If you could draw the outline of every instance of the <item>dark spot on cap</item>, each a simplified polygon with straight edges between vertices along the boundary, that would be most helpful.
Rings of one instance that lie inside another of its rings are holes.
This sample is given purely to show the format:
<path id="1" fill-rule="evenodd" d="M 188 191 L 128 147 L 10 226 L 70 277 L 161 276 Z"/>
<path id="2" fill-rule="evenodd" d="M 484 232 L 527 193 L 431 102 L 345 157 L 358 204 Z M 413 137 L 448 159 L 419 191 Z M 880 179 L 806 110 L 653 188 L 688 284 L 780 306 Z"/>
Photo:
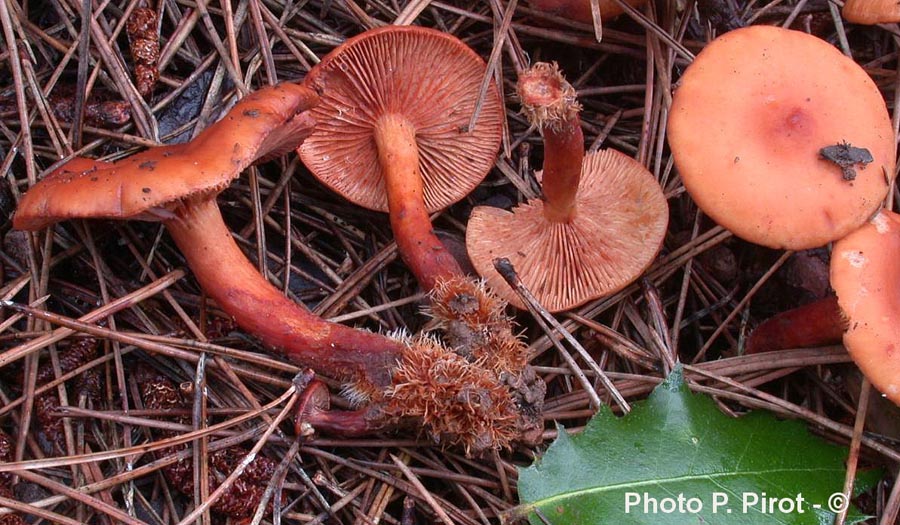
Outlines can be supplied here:
<path id="1" fill-rule="evenodd" d="M 150 160 L 140 163 L 139 165 L 139 169 L 154 170 L 157 163 L 157 161 Z"/>
<path id="2" fill-rule="evenodd" d="M 259 116 L 260 113 L 259 110 L 254 109 L 244 110 L 243 115 L 244 115 L 248 117 L 254 118 Z"/>
<path id="3" fill-rule="evenodd" d="M 147 187 L 143 187 L 145 188 L 142 188 L 142 192 L 146 194 L 151 192 L 151 188 Z"/>

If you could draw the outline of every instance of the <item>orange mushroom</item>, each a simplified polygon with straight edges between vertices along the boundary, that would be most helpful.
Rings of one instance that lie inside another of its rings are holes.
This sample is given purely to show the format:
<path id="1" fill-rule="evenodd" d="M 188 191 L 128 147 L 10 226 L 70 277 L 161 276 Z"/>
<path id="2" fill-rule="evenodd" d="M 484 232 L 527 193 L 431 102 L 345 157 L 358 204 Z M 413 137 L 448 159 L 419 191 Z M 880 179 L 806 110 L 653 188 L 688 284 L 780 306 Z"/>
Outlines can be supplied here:
<path id="1" fill-rule="evenodd" d="M 846 20 L 854 23 L 870 25 L 888 23 L 900 22 L 900 4 L 895 0 L 847 0 L 842 9 L 842 15 Z"/>
<path id="2" fill-rule="evenodd" d="M 340 45 L 312 69 L 304 82 L 322 94 L 322 103 L 312 111 L 318 127 L 299 149 L 302 160 L 319 180 L 352 202 L 377 211 L 388 211 L 400 255 L 424 289 L 432 290 L 439 280 L 463 274 L 458 264 L 432 231 L 429 214 L 457 202 L 480 183 L 493 165 L 500 144 L 502 120 L 501 99 L 493 84 L 488 90 L 473 130 L 467 128 L 478 98 L 478 88 L 486 72 L 484 61 L 463 43 L 451 35 L 423 27 L 390 26 L 364 32 Z"/>
<path id="3" fill-rule="evenodd" d="M 802 249 L 820 246 L 849 234 L 875 212 L 885 195 L 894 172 L 895 153 L 894 134 L 882 95 L 864 70 L 825 41 L 805 33 L 769 26 L 752 26 L 727 32 L 705 47 L 683 74 L 674 96 L 668 124 L 668 141 L 685 187 L 698 206 L 715 221 L 745 240 L 775 248 Z"/>
<path id="4" fill-rule="evenodd" d="M 318 96 L 306 87 L 286 83 L 258 90 L 242 99 L 223 119 L 205 129 L 190 143 L 154 147 L 113 163 L 77 157 L 52 172 L 23 196 L 13 221 L 17 229 L 37 230 L 64 219 L 87 218 L 155 220 L 163 222 L 205 291 L 245 329 L 259 336 L 262 341 L 298 362 L 346 380 L 363 378 L 382 389 L 390 384 L 390 372 L 405 346 L 384 336 L 325 321 L 290 300 L 264 279 L 236 244 L 221 215 L 215 197 L 251 163 L 293 150 L 312 130 L 314 122 L 307 111 L 318 102 Z"/>
<path id="5" fill-rule="evenodd" d="M 525 306 L 494 268 L 492 260 L 502 257 L 510 259 L 524 284 L 550 312 L 570 309 L 594 298 L 613 293 L 627 286 L 649 266 L 660 248 L 668 223 L 668 206 L 658 183 L 640 163 L 614 150 L 604 150 L 586 155 L 574 90 L 564 79 L 555 65 L 539 63 L 519 76 L 518 90 L 525 112 L 531 122 L 540 127 L 544 140 L 543 199 L 534 199 L 509 211 L 490 207 L 476 207 L 467 226 L 467 245 L 473 265 L 499 295 L 521 309 Z"/>
<path id="6" fill-rule="evenodd" d="M 831 262 L 831 283 L 837 295 L 840 307 L 846 318 L 848 328 L 842 337 L 848 352 L 872 385 L 896 404 L 900 405 L 900 258 L 900 215 L 883 209 L 863 226 L 834 244 Z"/>

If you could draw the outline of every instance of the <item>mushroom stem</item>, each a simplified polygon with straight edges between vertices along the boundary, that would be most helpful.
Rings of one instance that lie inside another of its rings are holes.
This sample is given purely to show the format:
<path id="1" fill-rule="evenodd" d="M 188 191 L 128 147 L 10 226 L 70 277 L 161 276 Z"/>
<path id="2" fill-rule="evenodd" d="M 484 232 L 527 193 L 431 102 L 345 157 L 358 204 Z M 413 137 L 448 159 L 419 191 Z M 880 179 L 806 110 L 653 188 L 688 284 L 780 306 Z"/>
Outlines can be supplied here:
<path id="1" fill-rule="evenodd" d="M 544 215 L 550 222 L 569 223 L 576 215 L 576 199 L 584 158 L 584 139 L 579 116 L 580 108 L 574 88 L 567 82 L 555 64 L 536 63 L 533 67 L 521 74 L 518 81 L 517 89 L 524 112 L 531 123 L 541 128 L 544 144 L 544 154 L 543 173 L 541 181 L 544 199 Z"/>
<path id="2" fill-rule="evenodd" d="M 745 346 L 745 353 L 752 354 L 783 349 L 812 347 L 839 343 L 846 328 L 846 321 L 840 310 L 836 297 L 830 296 L 778 314 L 762 322 L 750 335 Z"/>
<path id="3" fill-rule="evenodd" d="M 259 337 L 262 341 L 296 362 L 341 379 L 364 379 L 382 388 L 390 385 L 392 372 L 402 352 L 403 344 L 381 335 L 325 321 L 287 298 L 263 277 L 241 251 L 224 222 L 214 198 L 196 198 L 185 202 L 173 211 L 175 216 L 164 221 L 173 239 L 187 260 L 202 288 L 243 328 Z"/>
<path id="4" fill-rule="evenodd" d="M 375 127 L 374 136 L 385 183 L 391 225 L 401 257 L 423 287 L 431 291 L 440 280 L 463 274 L 459 265 L 434 232 L 425 204 L 423 179 L 419 166 L 419 157 L 415 127 L 405 118 L 395 114 L 389 114 L 380 118 Z"/>
<path id="5" fill-rule="evenodd" d="M 374 432 L 385 428 L 387 418 L 384 414 L 382 406 L 374 405 L 352 410 L 346 410 L 334 409 L 318 411 L 304 416 L 302 421 L 314 428 L 316 432 L 340 436 L 344 438 L 365 436 L 370 435 Z"/>
<path id="6" fill-rule="evenodd" d="M 544 157 L 542 185 L 544 200 L 544 214 L 550 222 L 569 222 L 576 214 L 576 196 L 580 180 L 584 156 L 584 140 L 579 118 L 576 113 L 572 119 L 543 127 Z"/>
<path id="7" fill-rule="evenodd" d="M 354 437 L 369 434 L 384 427 L 387 421 L 383 406 L 377 403 L 354 410 L 330 409 L 330 395 L 327 385 L 314 376 L 314 370 L 306 371 L 294 381 L 295 386 L 302 389 L 295 420 L 295 433 L 299 436 L 310 436 L 310 431 L 339 435 L 345 437 Z"/>

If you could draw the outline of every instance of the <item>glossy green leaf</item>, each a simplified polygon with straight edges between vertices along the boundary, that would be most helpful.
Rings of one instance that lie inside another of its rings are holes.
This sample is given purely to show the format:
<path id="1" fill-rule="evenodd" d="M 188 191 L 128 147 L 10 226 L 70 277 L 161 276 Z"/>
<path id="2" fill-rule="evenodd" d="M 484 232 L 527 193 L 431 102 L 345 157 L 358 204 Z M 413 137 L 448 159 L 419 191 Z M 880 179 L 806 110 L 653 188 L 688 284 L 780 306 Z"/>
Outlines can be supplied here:
<path id="1" fill-rule="evenodd" d="M 833 523 L 835 501 L 843 486 L 847 449 L 827 443 L 809 434 L 802 422 L 777 420 L 772 414 L 760 411 L 736 419 L 721 413 L 710 397 L 689 392 L 678 369 L 625 417 L 616 417 L 607 408 L 598 413 L 580 434 L 571 436 L 563 431 L 536 464 L 521 470 L 518 484 L 519 496 L 532 524 L 544 523 L 537 514 L 553 525 L 592 524 L 828 524 Z M 868 488 L 878 477 L 878 472 L 860 475 L 856 489 Z M 846 523 L 856 523 L 866 518 L 853 508 Z"/>

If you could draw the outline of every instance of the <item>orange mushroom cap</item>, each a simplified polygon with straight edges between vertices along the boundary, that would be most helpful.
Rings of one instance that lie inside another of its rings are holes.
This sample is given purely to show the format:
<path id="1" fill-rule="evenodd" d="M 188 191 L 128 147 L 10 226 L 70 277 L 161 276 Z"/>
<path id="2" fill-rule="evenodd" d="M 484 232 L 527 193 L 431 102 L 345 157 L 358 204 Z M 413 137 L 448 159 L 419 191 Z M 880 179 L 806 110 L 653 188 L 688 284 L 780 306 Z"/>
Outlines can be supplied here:
<path id="1" fill-rule="evenodd" d="M 377 120 L 386 115 L 402 115 L 414 128 L 424 186 L 425 206 L 429 212 L 438 211 L 460 200 L 480 183 L 493 165 L 500 144 L 502 123 L 501 101 L 495 86 L 489 89 L 474 129 L 466 131 L 485 71 L 485 63 L 478 55 L 455 37 L 433 29 L 411 26 L 388 26 L 366 32 L 348 40 L 323 59 L 308 75 L 305 82 L 322 94 L 322 101 L 312 112 L 318 124 L 316 130 L 299 149 L 303 162 L 320 181 L 352 202 L 370 209 L 387 212 L 388 205 L 378 152 L 373 135 Z"/>
<path id="2" fill-rule="evenodd" d="M 846 20 L 854 23 L 872 25 L 876 24 L 900 22 L 900 4 L 895 0 L 847 0 L 842 9 L 842 15 Z"/>
<path id="3" fill-rule="evenodd" d="M 837 294 L 839 305 L 848 322 L 848 328 L 842 337 L 848 352 L 872 385 L 900 406 L 900 257 L 900 214 L 883 210 L 866 224 L 834 244 L 831 261 L 831 283 Z"/>
<path id="4" fill-rule="evenodd" d="M 577 213 L 568 222 L 552 222 L 545 217 L 542 200 L 534 199 L 509 211 L 491 207 L 476 207 L 467 225 L 467 244 L 472 262 L 478 272 L 501 297 L 521 309 L 524 305 L 492 265 L 495 258 L 506 257 L 511 261 L 522 281 L 544 307 L 553 312 L 570 309 L 595 298 L 614 293 L 628 285 L 648 267 L 661 247 L 668 221 L 668 206 L 657 181 L 639 162 L 615 150 L 603 150 L 585 155 L 576 201 Z"/>
<path id="5" fill-rule="evenodd" d="M 685 72 L 674 96 L 668 124 L 668 137 L 674 160 L 686 188 L 701 209 L 720 224 L 746 240 L 774 248 L 803 249 L 820 246 L 850 233 L 875 212 L 887 191 L 889 178 L 893 176 L 895 157 L 894 134 L 882 95 L 865 71 L 827 42 L 804 33 L 770 26 L 753 26 L 728 32 L 707 45 Z M 843 144 L 867 149 L 874 162 L 856 165 L 854 180 L 845 180 L 841 167 L 821 156 L 821 148 Z"/>
<path id="6" fill-rule="evenodd" d="M 284 83 L 263 88 L 244 97 L 223 119 L 207 127 L 192 142 L 151 148 L 116 162 L 97 161 L 85 158 L 75 158 L 48 175 L 22 197 L 14 218 L 14 228 L 36 230 L 62 220 L 78 218 L 92 218 L 157 220 L 169 218 L 169 207 L 186 198 L 217 194 L 252 163 L 281 155 L 295 148 L 312 130 L 314 123 L 307 110 L 319 100 L 316 93 L 298 84 Z"/>

